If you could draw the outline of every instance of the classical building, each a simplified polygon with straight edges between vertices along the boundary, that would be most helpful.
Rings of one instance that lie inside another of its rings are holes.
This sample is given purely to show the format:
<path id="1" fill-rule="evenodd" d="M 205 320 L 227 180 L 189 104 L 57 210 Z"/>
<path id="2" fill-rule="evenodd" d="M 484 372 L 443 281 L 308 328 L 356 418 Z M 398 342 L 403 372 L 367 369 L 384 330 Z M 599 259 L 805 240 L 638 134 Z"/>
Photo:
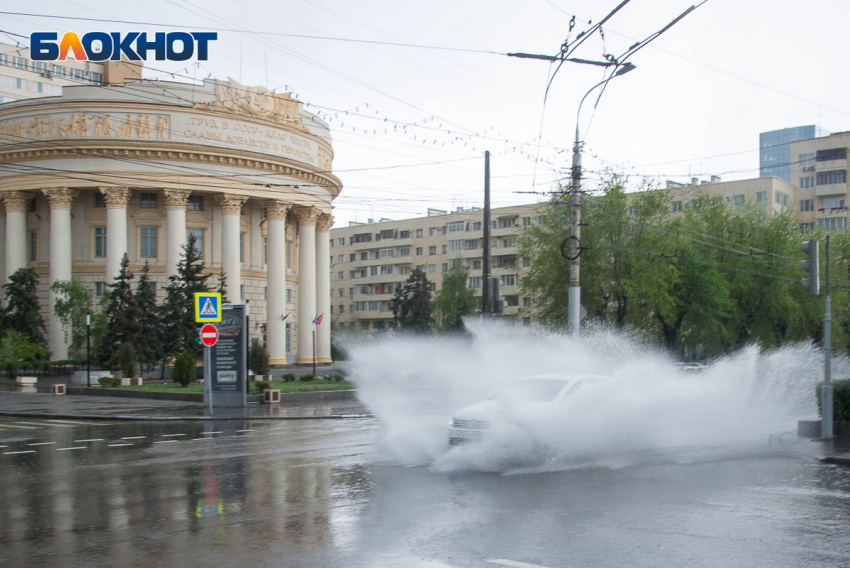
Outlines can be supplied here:
<path id="1" fill-rule="evenodd" d="M 318 314 L 330 312 L 328 249 L 332 200 L 341 192 L 341 182 L 331 171 L 333 152 L 328 125 L 287 94 L 274 94 L 263 88 L 248 88 L 233 82 L 209 80 L 200 85 L 158 81 L 129 81 L 120 85 L 63 86 L 63 95 L 0 103 L 0 193 L 4 210 L 0 216 L 0 272 L 7 278 L 21 267 L 33 267 L 40 277 L 38 292 L 49 328 L 51 358 L 66 358 L 65 331 L 52 313 L 51 282 L 73 278 L 87 284 L 98 297 L 117 274 L 125 252 L 135 274 L 148 262 L 159 300 L 163 298 L 168 276 L 173 275 L 189 235 L 194 235 L 213 283 L 224 272 L 228 299 L 233 303 L 250 302 L 251 337 L 266 340 L 273 364 L 312 362 L 312 322 Z M 319 362 L 330 362 L 330 324 L 317 327 L 317 357 Z"/>
<path id="2" fill-rule="evenodd" d="M 390 302 L 396 290 L 409 276 L 412 269 L 418 266 L 424 270 L 434 293 L 441 289 L 443 276 L 454 259 L 461 259 L 469 270 L 468 287 L 473 288 L 480 302 L 482 288 L 483 238 L 483 211 L 478 208 L 451 212 L 429 209 L 426 217 L 395 221 L 383 219 L 331 230 L 331 300 L 334 323 L 344 328 L 368 330 L 377 328 L 393 320 Z M 528 326 L 538 299 L 520 296 L 518 282 L 524 261 L 518 257 L 517 243 L 525 227 L 540 222 L 539 204 L 494 208 L 491 212 L 491 277 L 499 282 L 499 300 L 502 310 L 494 315 L 509 323 L 521 322 Z"/>

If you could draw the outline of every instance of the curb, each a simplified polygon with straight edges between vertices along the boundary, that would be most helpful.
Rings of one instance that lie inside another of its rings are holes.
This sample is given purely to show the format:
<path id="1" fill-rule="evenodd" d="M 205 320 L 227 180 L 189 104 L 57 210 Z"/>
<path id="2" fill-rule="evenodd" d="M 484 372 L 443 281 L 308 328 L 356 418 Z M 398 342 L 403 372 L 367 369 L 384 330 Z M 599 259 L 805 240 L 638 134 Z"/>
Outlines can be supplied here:
<path id="1" fill-rule="evenodd" d="M 71 395 L 137 398 L 156 400 L 166 400 L 197 403 L 204 403 L 204 395 L 199 393 L 161 392 L 151 391 L 129 390 L 99 387 L 70 386 L 66 387 L 66 394 Z M 314 391 L 295 393 L 281 393 L 281 402 L 287 401 L 292 402 L 318 400 L 351 400 L 356 398 L 356 388 L 346 390 Z M 246 395 L 246 402 L 262 402 L 262 395 Z"/>
<path id="2" fill-rule="evenodd" d="M 796 435 L 796 432 L 789 431 L 773 434 L 769 436 L 769 443 L 770 447 L 777 448 L 794 457 L 816 461 L 821 463 L 844 466 L 850 466 L 850 456 L 834 455 L 816 455 L 810 452 L 797 451 L 794 446 L 807 441 L 814 441 L 810 438 L 797 436 L 795 441 L 789 444 L 783 443 L 783 436 Z"/>
<path id="3" fill-rule="evenodd" d="M 245 417 L 229 416 L 199 416 L 195 417 L 171 416 L 112 415 L 93 415 L 50 413 L 14 412 L 0 411 L 0 417 L 10 417 L 64 419 L 106 421 L 237 421 L 248 421 L 252 420 L 273 421 L 322 420 L 333 420 L 371 418 L 372 414 L 355 414 L 320 416 L 300 416 L 296 417 L 290 416 L 249 416 Z"/>

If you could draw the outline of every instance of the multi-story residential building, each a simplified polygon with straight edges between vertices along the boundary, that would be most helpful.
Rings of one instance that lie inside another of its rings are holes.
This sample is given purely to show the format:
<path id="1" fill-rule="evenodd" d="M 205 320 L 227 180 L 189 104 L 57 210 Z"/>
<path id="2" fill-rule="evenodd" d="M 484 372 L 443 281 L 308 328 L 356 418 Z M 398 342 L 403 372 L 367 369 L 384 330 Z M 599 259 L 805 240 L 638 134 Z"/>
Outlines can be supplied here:
<path id="1" fill-rule="evenodd" d="M 31 60 L 29 54 L 29 49 L 24 47 L 0 43 L 0 103 L 49 96 L 62 96 L 64 87 L 90 84 L 97 85 L 107 84 L 114 85 L 123 85 L 125 80 L 138 80 L 142 78 L 143 62 L 105 62 L 77 61 L 69 58 L 64 61 L 48 62 Z"/>
<path id="2" fill-rule="evenodd" d="M 847 222 L 847 209 L 846 204 L 848 188 L 847 171 L 847 156 L 850 143 L 850 132 L 840 132 L 828 136 L 791 142 L 791 181 L 795 185 L 798 205 L 795 209 L 799 215 L 804 228 L 818 226 L 828 229 L 842 228 Z"/>
<path id="3" fill-rule="evenodd" d="M 667 181 L 667 188 L 671 201 L 671 210 L 674 214 L 683 213 L 697 202 L 701 196 L 721 196 L 733 207 L 739 207 L 747 203 L 763 203 L 770 211 L 778 212 L 784 209 L 798 210 L 797 202 L 799 198 L 798 191 L 794 185 L 774 177 L 764 177 L 751 179 L 722 182 L 719 176 L 711 176 L 710 181 L 701 181 L 697 178 L 692 178 L 691 184 L 684 184 Z"/>
<path id="4" fill-rule="evenodd" d="M 804 139 L 808 139 L 823 136 L 828 134 L 815 125 L 806 125 L 760 133 L 760 177 L 777 177 L 787 182 L 792 182 L 791 173 L 791 142 Z"/>
<path id="5" fill-rule="evenodd" d="M 461 259 L 469 270 L 468 286 L 474 289 L 480 303 L 483 272 L 483 211 L 478 208 L 451 212 L 429 209 L 427 217 L 395 221 L 383 219 L 377 222 L 351 223 L 349 227 L 331 229 L 331 303 L 334 323 L 344 327 L 368 330 L 392 320 L 390 304 L 395 292 L 407 279 L 414 267 L 421 267 L 431 283 L 432 292 L 440 291 L 443 276 L 454 259 Z M 499 282 L 499 299 L 503 310 L 494 316 L 530 324 L 531 310 L 539 304 L 537 299 L 521 297 L 518 280 L 524 263 L 518 256 L 518 242 L 524 228 L 541 221 L 538 211 L 540 204 L 494 208 L 491 212 L 491 276 Z"/>

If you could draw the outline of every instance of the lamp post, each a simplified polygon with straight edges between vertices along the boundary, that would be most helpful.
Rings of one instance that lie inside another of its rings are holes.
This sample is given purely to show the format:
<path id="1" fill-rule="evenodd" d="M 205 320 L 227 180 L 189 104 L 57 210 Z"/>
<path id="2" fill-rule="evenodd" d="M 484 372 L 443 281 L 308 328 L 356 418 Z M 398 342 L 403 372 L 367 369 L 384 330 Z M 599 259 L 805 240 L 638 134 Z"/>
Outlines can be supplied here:
<path id="1" fill-rule="evenodd" d="M 577 111 L 575 137 L 573 152 L 571 174 L 571 227 L 569 241 L 569 254 L 564 256 L 570 261 L 570 273 L 568 299 L 568 318 L 570 333 L 578 335 L 580 331 L 581 308 L 580 299 L 580 272 L 581 236 L 580 232 L 581 214 L 581 157 L 582 143 L 579 128 L 579 119 L 581 108 L 587 96 L 597 88 L 605 85 L 615 77 L 620 76 L 633 70 L 635 66 L 630 63 L 625 63 L 609 77 L 593 86 L 582 98 Z"/>
<path id="2" fill-rule="evenodd" d="M 87 340 L 86 360 L 87 374 L 87 387 L 91 387 L 90 374 L 90 338 L 91 318 L 91 314 L 87 312 L 86 316 Z"/>

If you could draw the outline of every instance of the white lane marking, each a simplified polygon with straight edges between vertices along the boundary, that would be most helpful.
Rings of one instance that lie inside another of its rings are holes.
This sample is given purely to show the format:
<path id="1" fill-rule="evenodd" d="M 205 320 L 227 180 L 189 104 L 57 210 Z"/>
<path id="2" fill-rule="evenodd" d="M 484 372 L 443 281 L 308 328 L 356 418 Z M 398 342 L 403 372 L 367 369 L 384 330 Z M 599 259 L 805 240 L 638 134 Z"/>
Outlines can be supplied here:
<path id="1" fill-rule="evenodd" d="M 82 439 L 80 440 L 74 440 L 75 443 L 94 442 L 97 441 L 104 441 L 104 439 Z"/>
<path id="2" fill-rule="evenodd" d="M 54 445 L 58 443 L 59 442 L 39 442 L 37 443 L 29 443 L 26 445 L 31 446 L 35 446 L 50 445 Z"/>
<path id="3" fill-rule="evenodd" d="M 152 442 L 155 444 L 168 443 L 176 443 L 179 441 L 177 440 L 166 440 L 162 441 L 156 441 Z"/>
<path id="4" fill-rule="evenodd" d="M 57 451 L 78 450 L 76 449 L 88 449 L 88 447 L 86 446 L 80 446 L 76 447 L 71 447 L 61 448 L 57 448 Z"/>
<path id="5" fill-rule="evenodd" d="M 135 444 L 127 443 L 119 443 L 115 444 L 109 444 L 106 446 L 111 447 L 119 447 L 132 446 Z"/>
<path id="6" fill-rule="evenodd" d="M 203 438 L 195 438 L 190 441 L 203 440 L 212 440 L 215 438 L 208 438 L 201 437 Z"/>
<path id="7" fill-rule="evenodd" d="M 4 452 L 3 455 L 28 454 L 31 453 L 36 453 L 36 451 L 34 450 L 26 450 L 24 451 L 23 451 Z"/>
<path id="8" fill-rule="evenodd" d="M 100 423 L 84 422 L 73 420 L 46 419 L 45 422 L 49 422 L 62 424 L 79 425 L 89 425 L 100 426 L 109 423 Z"/>
<path id="9" fill-rule="evenodd" d="M 119 439 L 125 440 L 144 439 L 146 439 L 146 436 L 136 436 L 132 437 L 123 437 Z"/>
<path id="10" fill-rule="evenodd" d="M 160 436 L 165 437 L 177 437 L 184 436 L 187 434 L 179 433 L 177 434 L 163 434 Z"/>
<path id="11" fill-rule="evenodd" d="M 220 434 L 224 433 L 220 431 L 215 431 L 213 432 L 204 432 L 201 434 L 205 435 Z"/>
<path id="12" fill-rule="evenodd" d="M 244 429 L 242 430 L 236 430 L 237 433 L 242 432 L 252 432 L 255 430 L 249 429 Z"/>
<path id="13" fill-rule="evenodd" d="M 495 564 L 517 568 L 546 568 L 545 566 L 534 564 L 522 562 L 503 559 L 486 559 L 485 561 L 492 564 Z"/>
<path id="14" fill-rule="evenodd" d="M 61 424 L 42 422 L 33 422 L 21 421 L 19 422 L 14 422 L 14 424 L 21 424 L 30 425 L 43 426 L 60 427 L 71 428 L 75 426 L 66 424 Z"/>
<path id="15" fill-rule="evenodd" d="M 26 426 L 10 424 L 0 424 L 0 428 L 4 428 L 25 429 L 38 429 L 37 427 L 33 426 Z"/>
<path id="16" fill-rule="evenodd" d="M 7 448 L 10 446 L 4 445 L 0 445 L 0 448 Z"/>

